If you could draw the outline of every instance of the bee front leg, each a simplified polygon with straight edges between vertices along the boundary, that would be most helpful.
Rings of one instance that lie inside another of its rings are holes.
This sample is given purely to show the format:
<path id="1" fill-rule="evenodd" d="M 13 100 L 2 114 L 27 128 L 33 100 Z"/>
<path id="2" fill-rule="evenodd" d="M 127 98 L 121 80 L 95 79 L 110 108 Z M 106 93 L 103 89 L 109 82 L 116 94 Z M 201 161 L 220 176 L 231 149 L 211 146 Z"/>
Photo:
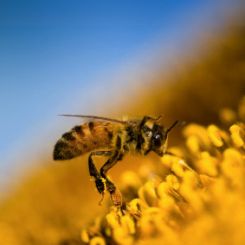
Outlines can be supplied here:
<path id="1" fill-rule="evenodd" d="M 97 189 L 99 193 L 103 194 L 105 189 L 104 182 L 102 177 L 96 167 L 92 158 L 94 156 L 109 156 L 113 153 L 109 151 L 96 151 L 98 152 L 93 152 L 89 155 L 88 162 L 89 172 L 90 176 L 95 178 L 95 184 Z"/>
<path id="2" fill-rule="evenodd" d="M 115 143 L 115 149 L 113 153 L 103 166 L 101 167 L 100 171 L 100 175 L 104 178 L 106 179 L 106 186 L 109 193 L 111 194 L 115 193 L 116 188 L 114 184 L 108 179 L 106 175 L 107 171 L 111 168 L 116 164 L 118 160 L 121 160 L 123 155 L 121 152 L 122 145 L 122 141 L 120 136 L 117 136 Z"/>
<path id="3" fill-rule="evenodd" d="M 119 159 L 120 153 L 119 155 L 119 151 L 115 151 L 113 154 L 106 162 L 101 168 L 100 170 L 100 174 L 106 181 L 106 185 L 107 189 L 110 194 L 114 193 L 116 189 L 115 185 L 110 181 L 106 175 L 106 174 L 108 171 L 110 169 L 116 164 Z"/>
<path id="4" fill-rule="evenodd" d="M 109 179 L 106 175 L 107 171 L 111 168 L 122 158 L 123 154 L 118 151 L 116 151 L 108 160 L 102 167 L 100 170 L 100 175 L 107 181 L 105 182 L 107 190 L 110 194 L 112 202 L 115 207 L 121 207 L 122 205 L 122 197 L 120 192 L 116 187 L 113 182 L 109 180 Z"/>

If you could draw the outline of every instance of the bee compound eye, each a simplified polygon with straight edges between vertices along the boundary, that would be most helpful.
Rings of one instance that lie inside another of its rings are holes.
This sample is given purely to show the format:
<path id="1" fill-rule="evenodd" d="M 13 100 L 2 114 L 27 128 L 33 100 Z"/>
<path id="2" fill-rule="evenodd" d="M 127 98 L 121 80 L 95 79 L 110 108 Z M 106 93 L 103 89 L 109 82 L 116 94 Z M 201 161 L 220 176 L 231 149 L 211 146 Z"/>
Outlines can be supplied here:
<path id="1" fill-rule="evenodd" d="M 155 146 L 160 147 L 161 145 L 161 135 L 160 134 L 156 134 L 153 138 L 153 142 Z"/>

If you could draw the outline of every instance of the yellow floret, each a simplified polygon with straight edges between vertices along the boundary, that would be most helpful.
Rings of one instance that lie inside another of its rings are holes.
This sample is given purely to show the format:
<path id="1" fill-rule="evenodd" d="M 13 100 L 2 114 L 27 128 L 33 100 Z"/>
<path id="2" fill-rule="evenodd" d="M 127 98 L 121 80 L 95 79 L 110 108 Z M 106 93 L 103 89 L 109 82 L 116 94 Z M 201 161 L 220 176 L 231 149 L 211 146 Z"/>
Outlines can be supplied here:
<path id="1" fill-rule="evenodd" d="M 106 245 L 106 242 L 105 241 L 102 237 L 96 236 L 92 238 L 89 244 L 92 245 Z"/>
<path id="2" fill-rule="evenodd" d="M 224 142 L 223 144 L 222 133 L 222 132 L 218 127 L 214 125 L 209 125 L 207 129 L 208 135 L 211 141 L 216 147 L 220 147 L 223 146 Z"/>
<path id="3" fill-rule="evenodd" d="M 230 130 L 231 134 L 231 137 L 233 142 L 236 147 L 244 147 L 244 140 L 243 138 L 245 137 L 245 133 L 243 128 L 236 124 L 235 124 L 231 126 L 229 130 Z"/>

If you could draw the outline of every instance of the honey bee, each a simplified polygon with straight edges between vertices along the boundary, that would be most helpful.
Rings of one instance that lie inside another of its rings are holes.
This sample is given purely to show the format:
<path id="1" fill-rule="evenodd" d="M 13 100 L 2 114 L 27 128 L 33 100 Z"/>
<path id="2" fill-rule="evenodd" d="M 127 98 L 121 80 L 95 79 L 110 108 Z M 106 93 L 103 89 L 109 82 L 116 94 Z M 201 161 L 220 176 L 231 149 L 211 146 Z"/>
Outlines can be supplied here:
<path id="1" fill-rule="evenodd" d="M 168 134 L 176 125 L 179 121 L 175 121 L 169 128 L 165 128 L 158 122 L 161 117 L 155 118 L 145 115 L 142 119 L 128 120 L 120 120 L 102 117 L 85 115 L 73 115 L 65 114 L 61 116 L 77 117 L 90 119 L 90 121 L 78 126 L 76 126 L 62 136 L 57 142 L 54 148 L 53 155 L 53 160 L 66 160 L 74 158 L 90 152 L 88 159 L 88 167 L 90 176 L 94 179 L 97 190 L 103 196 L 106 189 L 110 194 L 113 200 L 117 196 L 116 187 L 112 181 L 107 176 L 107 172 L 119 161 L 123 158 L 126 153 L 130 152 L 134 152 L 146 155 L 152 151 L 162 157 L 166 152 Z M 104 156 L 108 158 L 102 167 L 98 170 L 95 165 L 93 157 L 96 156 Z M 120 205 L 120 201 L 116 200 L 113 204 Z"/>

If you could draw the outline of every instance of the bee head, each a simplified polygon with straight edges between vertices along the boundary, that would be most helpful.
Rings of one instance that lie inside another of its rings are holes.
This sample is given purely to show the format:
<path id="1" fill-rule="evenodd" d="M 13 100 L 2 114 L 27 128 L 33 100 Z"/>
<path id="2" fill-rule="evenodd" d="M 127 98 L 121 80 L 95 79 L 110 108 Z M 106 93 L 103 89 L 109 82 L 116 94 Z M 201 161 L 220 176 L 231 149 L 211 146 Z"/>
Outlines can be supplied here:
<path id="1" fill-rule="evenodd" d="M 151 143 L 151 150 L 158 154 L 159 156 L 163 156 L 166 150 L 167 144 L 167 135 L 164 130 L 164 129 L 161 125 L 155 124 L 154 124 L 152 132 Z"/>
<path id="2" fill-rule="evenodd" d="M 178 122 L 179 121 L 174 122 L 170 127 L 166 129 L 155 121 L 151 121 L 150 123 L 149 121 L 144 124 L 142 128 L 142 133 L 144 140 L 144 152 L 146 155 L 149 151 L 153 151 L 156 153 L 160 156 L 163 156 L 166 151 L 168 134 L 172 129 L 174 127 L 175 127 Z"/>

